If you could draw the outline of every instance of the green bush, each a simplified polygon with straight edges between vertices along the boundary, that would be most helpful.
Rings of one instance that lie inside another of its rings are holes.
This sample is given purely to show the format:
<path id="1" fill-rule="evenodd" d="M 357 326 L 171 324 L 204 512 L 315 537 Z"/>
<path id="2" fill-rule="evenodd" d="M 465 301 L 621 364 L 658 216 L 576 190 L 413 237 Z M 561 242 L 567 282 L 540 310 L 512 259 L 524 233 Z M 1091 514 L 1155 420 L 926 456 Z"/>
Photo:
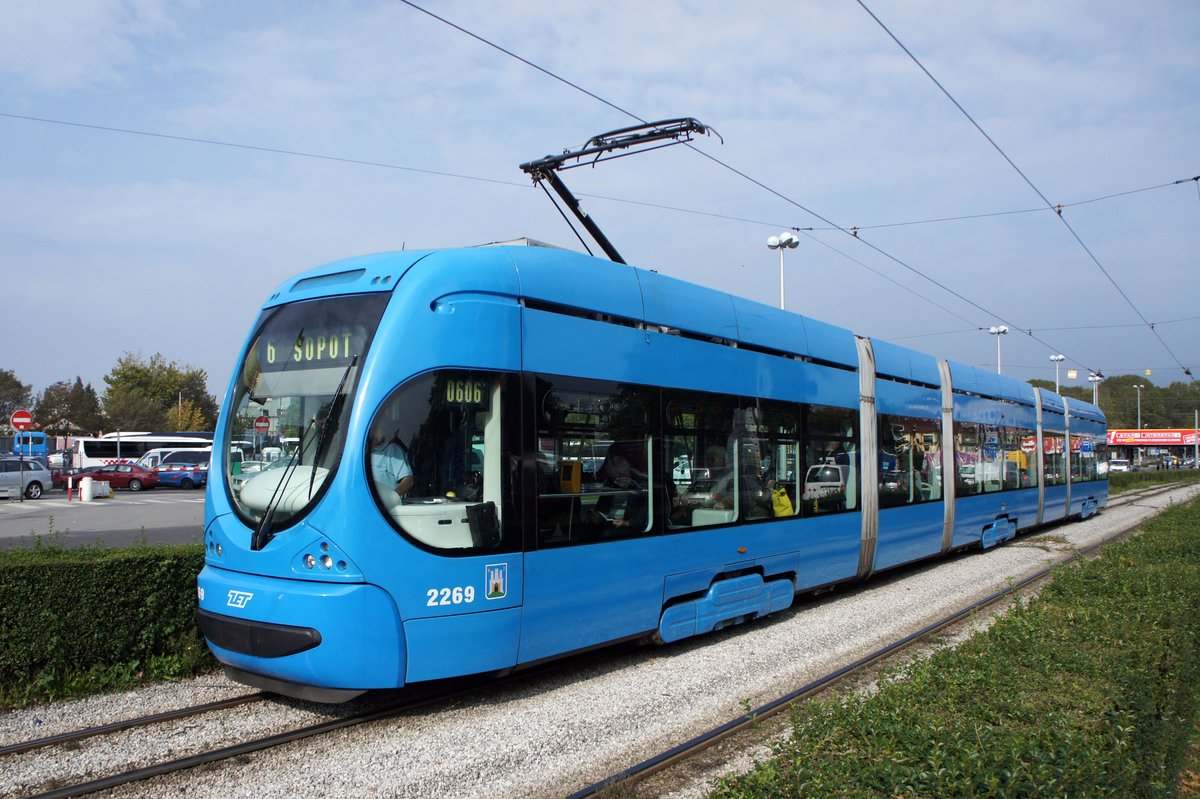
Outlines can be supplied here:
<path id="1" fill-rule="evenodd" d="M 720 799 L 760 797 L 1172 797 L 1197 713 L 1200 673 L 1200 507 L 1193 502 L 1154 519 L 1137 538 L 1109 547 L 1093 562 L 1061 568 L 1050 586 L 1028 605 L 1021 603 L 992 627 L 955 649 L 942 650 L 885 679 L 876 694 L 804 705 L 793 714 L 793 736 L 776 746 L 775 757 L 748 773 L 725 779 L 711 795 Z"/>
<path id="2" fill-rule="evenodd" d="M 195 624 L 196 600 L 195 577 L 203 565 L 203 546 L 142 546 L 120 549 L 96 547 L 69 549 L 38 542 L 31 549 L 15 548 L 0 553 L 0 703 L 9 706 L 128 687 L 146 679 L 182 677 L 216 667 Z"/>
<path id="3" fill-rule="evenodd" d="M 1115 473 L 1109 475 L 1110 493 L 1117 494 L 1123 491 L 1146 487 L 1151 485 L 1184 482 L 1195 482 L 1200 479 L 1200 470 L 1188 469 L 1176 469 L 1172 470 L 1149 470 Z"/>

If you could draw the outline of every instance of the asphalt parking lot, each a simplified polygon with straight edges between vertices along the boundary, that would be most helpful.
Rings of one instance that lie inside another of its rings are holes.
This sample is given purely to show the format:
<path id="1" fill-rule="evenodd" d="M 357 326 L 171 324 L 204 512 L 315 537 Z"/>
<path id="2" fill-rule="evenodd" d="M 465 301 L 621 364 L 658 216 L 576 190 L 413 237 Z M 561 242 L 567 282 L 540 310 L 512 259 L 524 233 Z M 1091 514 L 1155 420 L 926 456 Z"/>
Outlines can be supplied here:
<path id="1" fill-rule="evenodd" d="M 178 544 L 202 542 L 205 491 L 157 488 L 138 492 L 116 490 L 111 498 L 81 502 L 76 499 L 69 500 L 64 489 L 49 490 L 38 500 L 0 499 L 0 548 L 32 545 L 36 536 L 66 546 L 96 545 L 123 546 L 137 542 Z"/>

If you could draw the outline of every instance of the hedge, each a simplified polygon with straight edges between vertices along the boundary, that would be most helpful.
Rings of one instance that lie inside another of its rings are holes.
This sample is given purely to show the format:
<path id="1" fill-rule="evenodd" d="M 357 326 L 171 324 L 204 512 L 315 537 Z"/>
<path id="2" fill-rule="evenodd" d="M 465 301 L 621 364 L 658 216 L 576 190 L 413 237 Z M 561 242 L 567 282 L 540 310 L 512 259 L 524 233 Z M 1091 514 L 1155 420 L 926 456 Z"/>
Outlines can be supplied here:
<path id="1" fill-rule="evenodd" d="M 101 690 L 127 687 L 145 679 L 186 676 L 217 667 L 196 628 L 196 576 L 203 565 L 204 553 L 201 545 L 67 549 L 38 540 L 32 548 L 12 548 L 0 553 L 0 702 L 6 706 L 79 695 Z"/>

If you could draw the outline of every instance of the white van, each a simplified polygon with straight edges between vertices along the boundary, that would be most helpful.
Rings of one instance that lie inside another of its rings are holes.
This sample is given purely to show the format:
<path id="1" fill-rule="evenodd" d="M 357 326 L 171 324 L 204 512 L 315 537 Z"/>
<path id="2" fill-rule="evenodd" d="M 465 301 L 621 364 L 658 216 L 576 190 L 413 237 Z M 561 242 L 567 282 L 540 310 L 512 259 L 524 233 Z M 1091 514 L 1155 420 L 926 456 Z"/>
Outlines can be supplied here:
<path id="1" fill-rule="evenodd" d="M 849 473 L 848 465 L 828 463 L 811 466 L 806 474 L 801 501 L 834 502 L 845 502 L 846 498 Z"/>
<path id="2" fill-rule="evenodd" d="M 136 461 L 136 465 L 152 470 L 156 469 L 167 455 L 181 450 L 177 448 L 156 448 L 148 451 Z"/>

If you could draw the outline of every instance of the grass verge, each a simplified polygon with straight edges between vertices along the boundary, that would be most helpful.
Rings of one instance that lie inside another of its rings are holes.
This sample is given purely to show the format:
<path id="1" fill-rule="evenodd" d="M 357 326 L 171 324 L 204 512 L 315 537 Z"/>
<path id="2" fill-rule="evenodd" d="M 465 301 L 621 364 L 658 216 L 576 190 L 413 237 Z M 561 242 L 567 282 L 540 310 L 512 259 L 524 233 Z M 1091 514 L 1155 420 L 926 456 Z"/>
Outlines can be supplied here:
<path id="1" fill-rule="evenodd" d="M 1109 493 L 1114 495 L 1130 490 L 1156 485 L 1171 483 L 1192 483 L 1200 481 L 1200 470 L 1189 469 L 1183 470 L 1176 470 L 1159 471 L 1153 470 L 1109 474 Z"/>
<path id="2" fill-rule="evenodd" d="M 1033 601 L 1019 604 L 996 624 L 955 649 L 943 650 L 885 678 L 877 693 L 804 705 L 793 714 L 791 736 L 777 743 L 773 757 L 747 773 L 726 778 L 710 794 L 717 799 L 757 799 L 761 797 L 1174 797 L 1182 780 L 1197 719 L 1200 654 L 1200 502 L 1174 508 L 1148 523 L 1139 536 L 1105 549 L 1095 560 L 1061 568 L 1050 585 Z"/>

